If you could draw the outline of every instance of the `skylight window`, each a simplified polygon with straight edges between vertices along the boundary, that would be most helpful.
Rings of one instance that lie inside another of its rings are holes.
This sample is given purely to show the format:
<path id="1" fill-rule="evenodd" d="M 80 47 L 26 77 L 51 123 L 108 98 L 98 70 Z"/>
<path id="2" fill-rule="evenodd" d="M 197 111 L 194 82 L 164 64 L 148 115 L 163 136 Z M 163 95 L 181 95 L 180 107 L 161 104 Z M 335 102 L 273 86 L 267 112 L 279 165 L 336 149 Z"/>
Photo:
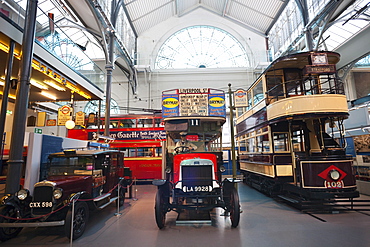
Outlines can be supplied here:
<path id="1" fill-rule="evenodd" d="M 249 67 L 250 64 L 245 50 L 238 40 L 229 33 L 221 29 L 210 26 L 192 26 L 183 29 L 175 33 L 166 40 L 159 50 L 155 63 L 155 69 L 173 69 L 196 68 L 215 68 L 238 67 Z"/>

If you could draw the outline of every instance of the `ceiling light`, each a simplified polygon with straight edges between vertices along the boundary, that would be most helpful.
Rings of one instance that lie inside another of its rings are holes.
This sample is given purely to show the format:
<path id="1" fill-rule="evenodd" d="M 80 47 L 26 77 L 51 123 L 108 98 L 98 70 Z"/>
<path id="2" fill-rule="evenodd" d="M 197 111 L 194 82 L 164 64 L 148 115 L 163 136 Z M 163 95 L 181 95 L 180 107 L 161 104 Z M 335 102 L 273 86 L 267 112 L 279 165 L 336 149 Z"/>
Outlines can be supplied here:
<path id="1" fill-rule="evenodd" d="M 44 85 L 43 84 L 36 81 L 32 79 L 30 80 L 30 84 L 34 86 L 44 90 L 48 90 L 48 87 Z"/>
<path id="2" fill-rule="evenodd" d="M 56 100 L 57 99 L 56 96 L 51 94 L 44 91 L 41 91 L 41 93 L 42 95 L 51 99 Z"/>
<path id="3" fill-rule="evenodd" d="M 55 89 L 59 90 L 60 91 L 66 91 L 66 89 L 64 87 L 60 86 L 52 81 L 44 80 L 43 82 L 48 85 L 54 88 Z"/>

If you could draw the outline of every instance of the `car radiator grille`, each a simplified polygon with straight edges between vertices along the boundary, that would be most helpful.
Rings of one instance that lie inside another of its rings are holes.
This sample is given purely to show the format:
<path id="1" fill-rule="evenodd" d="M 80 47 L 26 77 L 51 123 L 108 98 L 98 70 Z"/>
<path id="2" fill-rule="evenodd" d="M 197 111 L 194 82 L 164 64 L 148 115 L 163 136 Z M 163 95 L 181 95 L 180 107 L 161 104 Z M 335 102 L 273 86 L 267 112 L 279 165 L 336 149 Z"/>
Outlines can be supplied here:
<path id="1" fill-rule="evenodd" d="M 182 179 L 183 185 L 188 186 L 199 186 L 212 185 L 212 179 L 213 167 L 210 165 L 191 165 L 187 166 L 182 166 Z"/>
<path id="2" fill-rule="evenodd" d="M 32 214 L 37 215 L 43 215 L 51 212 L 53 208 L 49 206 L 50 207 L 43 207 L 43 202 L 48 202 L 48 203 L 52 202 L 53 187 L 47 186 L 39 186 L 34 188 L 33 197 L 33 202 L 37 202 L 36 203 L 40 202 L 40 207 L 33 207 L 32 210 Z"/>

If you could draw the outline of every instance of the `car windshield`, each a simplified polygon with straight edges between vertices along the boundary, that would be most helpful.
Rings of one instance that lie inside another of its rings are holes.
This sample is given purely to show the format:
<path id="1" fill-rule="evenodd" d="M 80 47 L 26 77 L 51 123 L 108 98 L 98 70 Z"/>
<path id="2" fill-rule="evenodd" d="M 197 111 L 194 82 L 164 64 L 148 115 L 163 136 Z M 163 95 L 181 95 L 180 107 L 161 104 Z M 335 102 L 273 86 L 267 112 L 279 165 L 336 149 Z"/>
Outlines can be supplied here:
<path id="1" fill-rule="evenodd" d="M 49 158 L 49 175 L 92 175 L 94 166 L 93 165 L 93 158 L 89 156 L 54 156 Z"/>

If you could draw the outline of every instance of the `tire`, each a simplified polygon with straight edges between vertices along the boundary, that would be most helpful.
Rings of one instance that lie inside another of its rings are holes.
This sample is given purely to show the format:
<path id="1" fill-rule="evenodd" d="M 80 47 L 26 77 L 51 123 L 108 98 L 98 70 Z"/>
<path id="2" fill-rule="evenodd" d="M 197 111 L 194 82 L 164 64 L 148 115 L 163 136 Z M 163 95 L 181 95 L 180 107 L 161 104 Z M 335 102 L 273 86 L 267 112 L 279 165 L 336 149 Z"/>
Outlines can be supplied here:
<path id="1" fill-rule="evenodd" d="M 86 226 L 89 216 L 89 212 L 88 205 L 84 202 L 76 202 L 75 205 L 74 212 L 73 229 L 73 233 L 72 240 L 74 240 L 82 236 L 86 228 Z M 71 236 L 71 231 L 72 211 L 72 207 L 71 205 L 71 210 L 69 210 L 66 216 L 65 223 L 65 233 L 66 235 L 70 240 Z"/>
<path id="2" fill-rule="evenodd" d="M 160 229 L 164 228 L 165 224 L 167 210 L 167 206 L 163 189 L 159 188 L 156 194 L 155 203 L 155 217 L 158 228 Z"/>
<path id="3" fill-rule="evenodd" d="M 237 191 L 234 187 L 233 189 L 230 196 L 230 213 L 231 225 L 234 229 L 235 228 L 238 226 L 240 219 L 240 211 L 239 196 Z"/>
<path id="4" fill-rule="evenodd" d="M 121 187 L 119 189 L 119 199 L 117 201 L 118 206 L 120 207 L 124 205 L 125 197 L 125 189 Z"/>
<path id="5" fill-rule="evenodd" d="M 1 241 L 5 241 L 15 237 L 18 235 L 23 228 L 17 227 L 18 228 L 12 227 L 3 227 L 1 228 L 0 229 L 0 239 Z M 15 218 L 17 217 L 17 212 L 15 208 L 11 206 L 4 206 L 0 211 L 0 215 Z M 9 219 L 2 217 L 0 217 L 0 223 L 10 223 L 17 222 L 17 220 Z"/>

